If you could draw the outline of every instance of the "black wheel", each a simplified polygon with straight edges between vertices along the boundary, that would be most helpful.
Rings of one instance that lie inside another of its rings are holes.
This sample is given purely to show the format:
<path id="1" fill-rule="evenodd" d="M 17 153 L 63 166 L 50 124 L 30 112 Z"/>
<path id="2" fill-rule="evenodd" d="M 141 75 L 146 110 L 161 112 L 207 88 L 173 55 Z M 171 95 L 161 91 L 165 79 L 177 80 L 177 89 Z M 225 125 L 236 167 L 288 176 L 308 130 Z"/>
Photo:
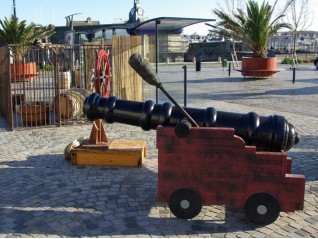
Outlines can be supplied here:
<path id="1" fill-rule="evenodd" d="M 280 207 L 278 202 L 275 197 L 268 193 L 256 193 L 249 197 L 245 203 L 244 207 L 245 215 L 247 219 L 254 223 L 261 225 L 266 225 L 271 223 L 275 221 L 279 215 L 280 211 Z"/>
<path id="2" fill-rule="evenodd" d="M 318 60 L 315 64 L 317 71 L 318 69 Z"/>
<path id="3" fill-rule="evenodd" d="M 181 219 L 189 219 L 193 218 L 200 213 L 200 212 L 202 208 L 202 200 L 200 196 L 197 192 L 190 188 L 180 188 L 173 192 L 170 197 L 169 202 L 169 207 L 172 213 L 177 217 Z"/>

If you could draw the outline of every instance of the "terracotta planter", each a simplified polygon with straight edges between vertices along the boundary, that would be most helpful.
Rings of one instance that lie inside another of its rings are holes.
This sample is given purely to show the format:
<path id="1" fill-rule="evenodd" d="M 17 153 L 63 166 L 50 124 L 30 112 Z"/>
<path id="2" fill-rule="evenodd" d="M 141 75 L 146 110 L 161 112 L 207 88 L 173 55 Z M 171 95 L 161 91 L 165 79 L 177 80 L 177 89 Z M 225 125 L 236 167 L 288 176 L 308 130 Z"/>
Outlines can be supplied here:
<path id="1" fill-rule="evenodd" d="M 273 77 L 276 75 L 277 71 L 277 57 L 259 58 L 247 57 L 243 57 L 242 60 L 242 71 L 241 69 L 242 76 L 266 77 Z"/>
<path id="2" fill-rule="evenodd" d="M 40 125 L 45 124 L 49 119 L 49 103 L 43 102 L 38 102 L 31 104 L 23 103 L 21 106 L 21 110 L 22 120 L 25 124 Z"/>
<path id="3" fill-rule="evenodd" d="M 10 65 L 11 79 L 13 82 L 16 81 L 31 80 L 35 80 L 36 78 L 37 69 L 36 68 L 36 62 L 30 62 L 26 63 L 15 63 Z"/>

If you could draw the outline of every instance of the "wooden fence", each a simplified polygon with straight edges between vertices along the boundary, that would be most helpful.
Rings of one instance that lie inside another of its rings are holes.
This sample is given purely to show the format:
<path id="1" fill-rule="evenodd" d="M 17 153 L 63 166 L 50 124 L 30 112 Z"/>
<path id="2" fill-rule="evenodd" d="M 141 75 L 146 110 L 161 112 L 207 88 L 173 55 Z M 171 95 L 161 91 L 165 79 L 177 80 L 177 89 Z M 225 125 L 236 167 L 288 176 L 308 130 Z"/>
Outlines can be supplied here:
<path id="1" fill-rule="evenodd" d="M 112 51 L 112 87 L 113 93 L 117 98 L 139 101 L 143 100 L 143 83 L 141 78 L 130 66 L 128 62 L 130 56 L 134 53 L 138 53 L 142 54 L 142 45 L 141 36 L 134 36 L 130 37 L 122 36 L 113 36 Z"/>
<path id="2" fill-rule="evenodd" d="M 7 47 L 4 47 L 0 48 L 0 115 L 5 118 L 9 125 L 11 126 L 13 123 L 12 107 L 11 92 L 11 84 L 10 77 L 9 69 L 10 65 L 10 55 L 9 48 Z"/>

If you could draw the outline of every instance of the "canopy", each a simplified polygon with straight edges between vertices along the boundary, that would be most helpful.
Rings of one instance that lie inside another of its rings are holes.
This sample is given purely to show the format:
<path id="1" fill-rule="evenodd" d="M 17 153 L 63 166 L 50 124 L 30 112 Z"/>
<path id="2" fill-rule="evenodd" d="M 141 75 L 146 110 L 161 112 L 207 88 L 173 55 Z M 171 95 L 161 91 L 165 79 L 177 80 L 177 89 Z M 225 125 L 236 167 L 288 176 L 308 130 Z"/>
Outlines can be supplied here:
<path id="1" fill-rule="evenodd" d="M 157 18 L 151 19 L 141 23 L 133 28 L 132 28 L 127 31 L 131 34 L 140 35 L 155 35 L 156 33 L 156 26 L 161 35 L 163 33 L 170 34 L 179 34 L 181 33 L 183 28 L 194 24 L 206 22 L 215 21 L 215 19 L 211 19 L 191 18 L 187 18 L 167 17 L 161 17 Z"/>

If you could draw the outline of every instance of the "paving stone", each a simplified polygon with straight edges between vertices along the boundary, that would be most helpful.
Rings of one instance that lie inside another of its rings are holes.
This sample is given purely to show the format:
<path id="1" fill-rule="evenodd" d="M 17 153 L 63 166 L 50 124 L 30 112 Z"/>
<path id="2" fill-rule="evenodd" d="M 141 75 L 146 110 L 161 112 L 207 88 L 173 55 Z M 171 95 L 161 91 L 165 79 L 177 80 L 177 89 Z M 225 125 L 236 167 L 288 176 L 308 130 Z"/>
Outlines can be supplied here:
<path id="1" fill-rule="evenodd" d="M 306 231 L 302 229 L 297 229 L 299 230 L 295 231 L 295 233 L 303 237 L 309 237 L 310 235 L 311 234 Z"/>
<path id="2" fill-rule="evenodd" d="M 317 229 L 314 228 L 309 225 L 309 226 L 304 227 L 302 230 L 303 230 L 309 233 L 309 234 L 313 234 L 317 233 Z"/>
<path id="3" fill-rule="evenodd" d="M 297 229 L 303 228 L 304 227 L 296 222 L 293 223 L 290 223 L 289 226 L 290 226 Z"/>
<path id="4" fill-rule="evenodd" d="M 283 238 L 286 237 L 278 233 L 274 232 L 270 234 L 269 237 L 272 238 Z"/>
<path id="5" fill-rule="evenodd" d="M 256 233 L 251 233 L 251 236 L 255 238 L 263 238 L 267 235 L 266 234 L 259 232 L 254 232 Z"/>

